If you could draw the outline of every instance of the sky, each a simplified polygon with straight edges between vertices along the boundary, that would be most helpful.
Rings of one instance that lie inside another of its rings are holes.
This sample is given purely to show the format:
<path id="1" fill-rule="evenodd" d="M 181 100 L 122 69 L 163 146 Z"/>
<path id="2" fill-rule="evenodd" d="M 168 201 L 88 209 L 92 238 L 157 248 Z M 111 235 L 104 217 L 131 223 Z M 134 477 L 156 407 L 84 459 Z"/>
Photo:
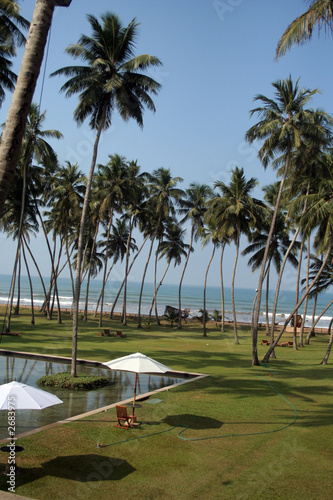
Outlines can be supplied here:
<path id="1" fill-rule="evenodd" d="M 332 79 L 332 38 L 323 32 L 319 37 L 315 33 L 312 41 L 289 51 L 281 60 L 274 59 L 277 42 L 289 23 L 306 10 L 308 3 L 302 0 L 122 0 L 72 0 L 70 7 L 56 7 L 51 30 L 48 51 L 44 55 L 44 61 L 34 98 L 46 115 L 45 128 L 58 129 L 64 136 L 60 141 L 50 141 L 57 153 L 61 165 L 66 161 L 77 162 L 84 173 L 89 173 L 94 136 L 87 122 L 78 127 L 73 118 L 73 112 L 78 102 L 77 97 L 66 98 L 59 90 L 65 80 L 61 77 L 48 77 L 52 72 L 62 67 L 78 63 L 64 53 L 67 46 L 78 41 L 81 34 L 91 34 L 86 14 L 92 14 L 97 18 L 109 11 L 117 14 L 124 26 L 134 18 L 140 23 L 135 55 L 147 53 L 159 58 L 164 65 L 147 73 L 163 85 L 159 95 L 154 97 L 156 113 L 145 111 L 143 130 L 134 121 L 125 123 L 115 113 L 111 128 L 102 135 L 97 162 L 106 164 L 110 155 L 117 153 L 129 160 L 137 160 L 142 170 L 150 172 L 161 167 L 170 168 L 172 175 L 184 178 L 179 187 L 186 189 L 192 181 L 213 186 L 217 180 L 229 183 L 232 167 L 243 167 L 247 178 L 255 177 L 259 183 L 252 196 L 263 199 L 262 187 L 275 181 L 275 174 L 269 167 L 265 171 L 257 157 L 258 144 L 248 145 L 244 139 L 245 133 L 256 121 L 256 117 L 250 117 L 250 111 L 255 105 L 252 98 L 259 93 L 274 98 L 273 82 L 291 76 L 294 82 L 300 77 L 299 86 L 322 91 L 311 100 L 311 108 L 321 108 L 331 115 L 333 108 Z M 212 249 L 209 245 L 203 250 L 199 242 L 190 258 L 183 284 L 199 285 L 203 283 L 206 268 Z M 241 257 L 237 267 L 236 286 L 256 289 L 259 273 L 253 274 L 247 264 L 248 258 Z M 15 245 L 1 233 L 0 238 L 1 246 L 0 273 L 10 274 L 14 261 Z M 44 275 L 48 276 L 50 267 L 43 238 L 31 239 L 31 245 Z M 225 254 L 224 274 L 225 286 L 230 285 L 236 248 L 231 244 Z M 208 278 L 208 285 L 219 285 L 219 257 L 215 256 Z M 31 21 L 35 2 L 31 0 L 21 0 L 22 15 Z M 287 268 L 281 288 L 294 287 L 296 272 Z M 182 266 L 170 269 L 166 282 L 178 284 Z M 140 281 L 146 253 L 133 269 L 132 281 Z M 4 123 L 12 96 L 8 94 L 0 112 Z M 19 51 L 13 70 L 18 73 L 23 52 Z M 153 264 L 148 272 L 147 281 L 153 281 Z M 113 279 L 121 278 L 123 269 L 119 267 Z M 247 241 L 243 236 L 240 247 L 245 248 Z M 164 263 L 160 263 L 160 274 L 164 269 Z M 271 285 L 276 279 L 273 272 Z"/>

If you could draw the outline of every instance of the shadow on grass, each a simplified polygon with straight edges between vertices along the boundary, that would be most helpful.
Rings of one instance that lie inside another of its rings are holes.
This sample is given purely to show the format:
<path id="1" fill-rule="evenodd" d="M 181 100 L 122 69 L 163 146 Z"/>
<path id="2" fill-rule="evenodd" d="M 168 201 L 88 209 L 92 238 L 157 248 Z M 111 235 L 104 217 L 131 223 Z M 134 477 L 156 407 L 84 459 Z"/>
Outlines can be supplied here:
<path id="1" fill-rule="evenodd" d="M 18 473 L 16 479 L 16 487 L 22 486 L 38 479 L 48 476 L 52 476 L 64 479 L 75 481 L 79 483 L 92 483 L 102 481 L 111 481 L 120 480 L 137 470 L 127 461 L 122 459 L 111 457 L 100 456 L 96 454 L 88 454 L 86 455 L 77 455 L 58 457 L 43 463 L 40 468 L 21 468 L 18 463 Z M 2 477 L 0 480 L 0 488 L 4 486 L 6 478 Z"/>
<path id="2" fill-rule="evenodd" d="M 199 430 L 206 429 L 220 429 L 224 423 L 214 418 L 209 417 L 201 416 L 190 414 L 180 414 L 178 415 L 171 415 L 164 418 L 163 422 L 171 426 L 176 427 L 181 427 L 185 425 L 191 429 Z"/>

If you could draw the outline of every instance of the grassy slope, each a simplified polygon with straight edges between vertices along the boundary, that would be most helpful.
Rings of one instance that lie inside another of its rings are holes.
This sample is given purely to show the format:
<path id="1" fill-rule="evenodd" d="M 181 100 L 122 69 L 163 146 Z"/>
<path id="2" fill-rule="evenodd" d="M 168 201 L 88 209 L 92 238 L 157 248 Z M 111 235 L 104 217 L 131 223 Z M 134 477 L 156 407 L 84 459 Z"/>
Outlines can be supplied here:
<path id="1" fill-rule="evenodd" d="M 37 499 L 90 499 L 95 497 L 112 499 L 126 495 L 139 499 L 197 499 L 201 498 L 246 499 L 330 499 L 331 495 L 333 410 L 332 397 L 332 365 L 319 365 L 326 350 L 328 336 L 317 336 L 310 345 L 297 351 L 290 348 L 278 348 L 277 358 L 266 367 L 251 367 L 250 331 L 244 327 L 240 332 L 240 345 L 234 345 L 232 327 L 223 335 L 211 324 L 207 338 L 203 338 L 199 325 L 184 326 L 183 330 L 152 326 L 151 331 L 136 329 L 134 321 L 121 328 L 119 322 L 106 320 L 103 327 L 122 330 L 127 333 L 126 339 L 97 337 L 97 321 L 90 319 L 88 325 L 80 325 L 79 357 L 104 361 L 134 352 L 140 351 L 175 369 L 208 373 L 211 377 L 158 394 L 164 402 L 154 405 L 145 402 L 136 413 L 143 425 L 136 429 L 125 430 L 117 428 L 115 410 L 104 412 L 80 421 L 62 425 L 20 440 L 25 449 L 17 458 L 21 472 L 16 479 L 16 493 Z M 71 317 L 66 316 L 62 325 L 39 318 L 33 328 L 27 315 L 14 319 L 13 331 L 23 331 L 20 337 L 3 336 L 0 348 L 71 356 Z M 6 477 L 0 477 L 0 489 L 7 491 Z M 294 421 L 295 411 L 288 401 L 297 409 L 297 423 L 278 431 Z M 4 469 L 6 454 L 0 453 L 0 468 Z M 189 427 L 185 432 L 178 436 L 184 425 Z M 261 356 L 265 351 L 264 346 L 259 346 Z M 281 394 L 277 394 L 269 383 Z"/>

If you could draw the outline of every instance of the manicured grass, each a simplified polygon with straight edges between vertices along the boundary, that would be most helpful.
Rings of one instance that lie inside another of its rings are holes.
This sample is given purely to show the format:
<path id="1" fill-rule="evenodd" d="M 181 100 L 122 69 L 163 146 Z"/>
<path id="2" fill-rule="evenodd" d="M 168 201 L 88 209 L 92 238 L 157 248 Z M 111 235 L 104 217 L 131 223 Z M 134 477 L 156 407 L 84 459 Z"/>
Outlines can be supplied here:
<path id="1" fill-rule="evenodd" d="M 245 327 L 239 330 L 240 345 L 234 345 L 232 326 L 223 334 L 210 323 L 207 338 L 202 338 L 202 328 L 198 323 L 186 325 L 180 330 L 166 326 L 151 326 L 151 330 L 137 329 L 133 319 L 124 328 L 119 322 L 106 319 L 103 328 L 124 331 L 126 338 L 98 337 L 98 322 L 91 317 L 86 325 L 80 324 L 78 357 L 105 361 L 134 352 L 140 351 L 177 370 L 206 373 L 211 376 L 156 395 L 163 401 L 157 404 L 142 401 L 142 408 L 135 410 L 141 426 L 127 430 L 116 428 L 116 413 L 114 409 L 77 421 L 61 425 L 19 440 L 25 451 L 16 456 L 21 473 L 16 476 L 16 493 L 36 499 L 86 499 L 97 498 L 112 499 L 130 495 L 136 499 L 266 499 L 331 499 L 333 408 L 332 397 L 333 359 L 325 366 L 319 364 L 326 350 L 328 335 L 318 335 L 304 349 L 277 348 L 277 360 L 272 360 L 268 366 L 252 367 L 250 330 Z M 62 325 L 37 317 L 36 326 L 29 325 L 29 315 L 13 318 L 13 330 L 23 332 L 19 337 L 3 336 L 1 348 L 66 356 L 71 356 L 71 319 L 67 314 Z M 0 489 L 7 491 L 6 476 L 0 477 Z M 7 455 L 0 453 L 0 468 L 4 470 Z M 267 349 L 259 344 L 260 358 Z"/>

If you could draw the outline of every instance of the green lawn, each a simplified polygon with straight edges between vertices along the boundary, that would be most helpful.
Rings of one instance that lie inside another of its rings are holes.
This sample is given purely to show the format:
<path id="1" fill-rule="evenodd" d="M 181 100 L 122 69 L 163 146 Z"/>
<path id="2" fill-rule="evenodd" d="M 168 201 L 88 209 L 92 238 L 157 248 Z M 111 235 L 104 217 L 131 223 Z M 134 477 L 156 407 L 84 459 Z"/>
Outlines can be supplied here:
<path id="1" fill-rule="evenodd" d="M 325 366 L 319 364 L 325 354 L 328 335 L 317 335 L 310 345 L 297 351 L 290 348 L 277 348 L 277 359 L 270 362 L 268 366 L 252 367 L 250 331 L 244 327 L 239 331 L 240 345 L 234 345 L 232 326 L 223 335 L 213 324 L 209 325 L 208 337 L 203 339 L 200 324 L 185 325 L 182 330 L 165 326 L 138 330 L 133 320 L 124 328 L 116 321 L 105 320 L 104 328 L 121 329 L 127 336 L 123 339 L 97 336 L 98 322 L 91 318 L 86 325 L 80 325 L 78 357 L 103 361 L 139 351 L 177 370 L 205 373 L 211 376 L 156 395 L 163 401 L 157 404 L 143 403 L 137 414 L 142 423 L 139 428 L 126 430 L 117 428 L 115 409 L 43 431 L 19 441 L 25 450 L 16 457 L 21 472 L 16 476 L 16 494 L 38 499 L 114 499 L 124 497 L 139 499 L 236 499 L 295 500 L 328 499 L 332 498 L 333 414 L 333 359 Z M 3 336 L 1 348 L 66 356 L 71 356 L 71 321 L 69 315 L 64 316 L 64 323 L 49 322 L 38 316 L 34 327 L 27 315 L 13 318 L 13 331 L 23 332 L 20 337 Z M 0 477 L 0 490 L 7 490 L 7 477 Z M 0 461 L 1 471 L 5 469 L 6 455 L 1 452 Z M 266 347 L 259 345 L 260 358 L 265 352 Z"/>

